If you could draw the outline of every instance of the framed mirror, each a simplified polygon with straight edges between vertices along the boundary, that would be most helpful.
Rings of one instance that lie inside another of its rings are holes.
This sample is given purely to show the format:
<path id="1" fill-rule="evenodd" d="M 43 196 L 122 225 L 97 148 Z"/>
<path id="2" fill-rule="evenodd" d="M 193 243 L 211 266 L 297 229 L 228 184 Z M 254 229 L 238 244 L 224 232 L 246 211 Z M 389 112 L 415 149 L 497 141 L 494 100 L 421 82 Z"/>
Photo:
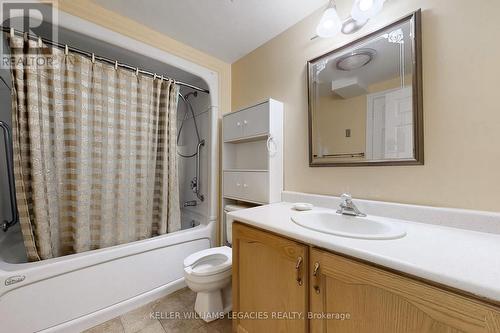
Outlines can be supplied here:
<path id="1" fill-rule="evenodd" d="M 423 164 L 423 134 L 421 52 L 421 27 L 420 10 L 364 37 L 309 61 L 307 65 L 309 110 L 309 158 L 310 166 L 355 166 L 378 165 L 408 165 Z"/>

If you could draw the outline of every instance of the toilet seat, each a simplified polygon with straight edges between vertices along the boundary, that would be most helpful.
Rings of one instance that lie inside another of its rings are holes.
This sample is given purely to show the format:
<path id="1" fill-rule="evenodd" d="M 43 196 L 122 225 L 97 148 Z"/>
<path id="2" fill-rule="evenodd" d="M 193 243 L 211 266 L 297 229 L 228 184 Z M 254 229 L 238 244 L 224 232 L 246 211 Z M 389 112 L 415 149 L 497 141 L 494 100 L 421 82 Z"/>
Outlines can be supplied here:
<path id="1" fill-rule="evenodd" d="M 184 261 L 184 269 L 186 274 L 194 276 L 208 276 L 231 270 L 232 262 L 232 248 L 225 246 L 202 250 L 190 255 Z"/>

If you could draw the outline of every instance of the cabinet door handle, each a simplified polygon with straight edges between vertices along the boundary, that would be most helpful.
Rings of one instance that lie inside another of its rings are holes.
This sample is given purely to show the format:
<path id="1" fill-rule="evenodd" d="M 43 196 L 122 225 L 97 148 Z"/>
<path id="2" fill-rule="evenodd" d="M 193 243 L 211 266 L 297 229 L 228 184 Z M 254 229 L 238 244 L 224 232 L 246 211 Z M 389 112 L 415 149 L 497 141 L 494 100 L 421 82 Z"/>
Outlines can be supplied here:
<path id="1" fill-rule="evenodd" d="M 241 127 L 241 122 L 238 122 L 236 123 L 237 127 Z"/>
<path id="2" fill-rule="evenodd" d="M 318 273 L 320 266 L 319 262 L 316 262 L 314 265 L 313 272 L 313 276 L 315 279 L 315 283 L 313 287 L 313 288 L 318 295 L 320 292 L 319 281 L 319 277 Z"/>
<path id="3" fill-rule="evenodd" d="M 300 255 L 297 259 L 297 262 L 295 267 L 297 274 L 296 280 L 299 286 L 300 286 L 303 284 L 301 271 L 301 267 L 303 262 L 303 259 Z"/>
<path id="4" fill-rule="evenodd" d="M 248 123 L 247 119 L 246 121 L 245 119 L 243 122 L 244 125 L 247 125 Z"/>

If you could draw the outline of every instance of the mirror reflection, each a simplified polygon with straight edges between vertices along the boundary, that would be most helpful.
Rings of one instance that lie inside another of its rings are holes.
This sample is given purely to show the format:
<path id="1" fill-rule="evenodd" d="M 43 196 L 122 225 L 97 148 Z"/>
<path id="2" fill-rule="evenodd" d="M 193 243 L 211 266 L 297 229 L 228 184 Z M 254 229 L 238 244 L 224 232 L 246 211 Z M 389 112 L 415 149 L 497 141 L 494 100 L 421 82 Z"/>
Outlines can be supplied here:
<path id="1" fill-rule="evenodd" d="M 388 162 L 418 162 L 419 158 L 416 153 L 416 146 L 419 139 L 416 131 L 418 118 L 415 93 L 419 96 L 418 85 L 414 71 L 418 62 L 416 58 L 415 27 L 414 16 L 390 26 L 346 47 L 329 53 L 309 62 L 308 67 L 309 82 L 310 142 L 311 165 L 347 163 Z"/>

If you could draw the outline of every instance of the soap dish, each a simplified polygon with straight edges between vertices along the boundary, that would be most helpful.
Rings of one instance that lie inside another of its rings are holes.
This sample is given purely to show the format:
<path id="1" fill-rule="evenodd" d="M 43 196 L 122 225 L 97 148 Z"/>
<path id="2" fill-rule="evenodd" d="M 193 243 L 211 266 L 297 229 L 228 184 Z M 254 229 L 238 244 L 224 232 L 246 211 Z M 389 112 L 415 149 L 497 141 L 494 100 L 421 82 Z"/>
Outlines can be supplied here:
<path id="1" fill-rule="evenodd" d="M 294 209 L 300 211 L 306 211 L 311 210 L 313 209 L 313 205 L 309 203 L 294 203 L 293 206 Z"/>

